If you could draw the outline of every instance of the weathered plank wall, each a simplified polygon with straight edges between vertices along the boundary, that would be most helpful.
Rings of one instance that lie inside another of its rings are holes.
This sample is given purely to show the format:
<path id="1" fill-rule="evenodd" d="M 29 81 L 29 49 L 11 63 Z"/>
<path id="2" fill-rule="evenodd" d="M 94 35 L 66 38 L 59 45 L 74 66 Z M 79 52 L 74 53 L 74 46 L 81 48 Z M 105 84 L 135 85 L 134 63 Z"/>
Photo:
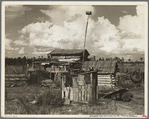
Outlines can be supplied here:
<path id="1" fill-rule="evenodd" d="M 67 70 L 66 66 L 60 66 L 52 65 L 51 67 L 47 67 L 46 70 L 49 72 L 66 72 Z"/>
<path id="2" fill-rule="evenodd" d="M 100 93 L 104 92 L 108 92 L 112 90 L 113 90 L 114 86 L 115 88 L 114 82 L 115 84 L 115 79 L 114 75 L 110 74 L 105 75 L 107 74 L 105 74 L 101 75 L 103 74 L 98 74 L 98 92 Z"/>
<path id="3" fill-rule="evenodd" d="M 70 99 L 76 102 L 82 101 L 84 102 L 95 101 L 97 98 L 97 73 L 91 74 L 92 73 L 88 73 L 86 74 L 82 74 L 76 75 L 72 77 L 72 90 L 71 87 L 69 91 L 67 86 L 66 88 L 65 85 L 64 85 L 66 81 L 64 80 L 66 79 L 62 78 L 62 91 L 63 97 L 65 94 L 65 98 L 69 98 L 68 95 L 70 95 Z M 70 94 L 69 92 L 70 90 Z"/>

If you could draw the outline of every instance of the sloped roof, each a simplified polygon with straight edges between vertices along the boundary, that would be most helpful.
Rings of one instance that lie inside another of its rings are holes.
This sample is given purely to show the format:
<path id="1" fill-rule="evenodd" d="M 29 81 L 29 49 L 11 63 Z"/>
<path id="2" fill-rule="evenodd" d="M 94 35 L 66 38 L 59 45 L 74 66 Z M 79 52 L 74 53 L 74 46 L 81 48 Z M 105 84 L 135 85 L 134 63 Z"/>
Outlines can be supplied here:
<path id="1" fill-rule="evenodd" d="M 54 50 L 48 54 L 55 55 L 75 55 L 83 53 L 84 50 L 82 49 L 56 49 Z M 86 49 L 85 51 L 87 54 L 88 56 L 89 54 L 87 50 Z"/>
<path id="2" fill-rule="evenodd" d="M 83 66 L 82 67 L 83 70 L 89 70 L 89 68 L 93 67 L 95 70 L 98 69 L 98 72 L 101 73 L 114 73 L 115 71 L 115 69 L 117 61 L 115 60 L 107 60 L 103 61 L 88 61 L 84 62 Z"/>

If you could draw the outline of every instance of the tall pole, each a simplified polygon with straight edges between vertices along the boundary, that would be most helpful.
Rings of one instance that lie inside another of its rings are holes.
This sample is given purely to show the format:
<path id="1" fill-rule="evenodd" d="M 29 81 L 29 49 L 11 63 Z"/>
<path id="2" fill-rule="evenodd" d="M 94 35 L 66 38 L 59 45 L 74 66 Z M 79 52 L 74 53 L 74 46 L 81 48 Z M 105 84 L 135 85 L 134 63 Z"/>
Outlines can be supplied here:
<path id="1" fill-rule="evenodd" d="M 91 14 L 91 11 L 87 11 L 86 14 L 87 16 L 88 14 L 87 20 L 85 32 L 85 37 L 84 44 L 83 57 L 83 64 L 85 60 L 85 46 L 87 33 L 88 21 Z"/>

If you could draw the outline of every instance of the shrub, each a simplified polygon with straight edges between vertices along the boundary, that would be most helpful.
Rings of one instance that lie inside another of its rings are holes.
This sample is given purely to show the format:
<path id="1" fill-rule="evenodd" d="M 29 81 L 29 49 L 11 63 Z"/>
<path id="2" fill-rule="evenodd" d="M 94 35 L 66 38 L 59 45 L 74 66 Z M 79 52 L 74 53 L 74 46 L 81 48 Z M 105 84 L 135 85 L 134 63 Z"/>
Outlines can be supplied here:
<path id="1" fill-rule="evenodd" d="M 19 106 L 20 104 L 21 108 L 19 112 L 21 114 L 49 114 L 50 112 L 49 107 L 51 108 L 55 108 L 63 106 L 64 100 L 63 98 L 62 100 L 61 94 L 61 90 L 56 90 L 52 89 L 46 90 L 44 88 L 44 92 L 38 96 L 36 97 L 35 95 L 35 97 L 32 95 L 29 96 L 29 97 L 26 95 L 21 96 L 17 97 L 17 98 L 19 102 Z M 35 104 L 30 104 L 30 101 L 35 99 L 38 102 Z M 33 99 L 30 99 L 31 98 Z"/>
<path id="2" fill-rule="evenodd" d="M 51 91 L 47 91 L 40 95 L 37 100 L 38 104 L 38 105 L 42 106 L 40 105 L 49 105 L 53 107 L 59 107 L 63 105 L 64 101 L 64 99 L 62 99 L 62 95 L 61 90 L 49 90 Z"/>
<path id="3" fill-rule="evenodd" d="M 24 114 L 31 114 L 32 112 L 31 113 L 31 108 L 28 103 L 27 98 L 24 96 L 20 97 L 17 97 L 17 98 L 20 103 L 22 108 L 21 109 L 20 113 L 22 114 L 26 113 Z"/>
<path id="4" fill-rule="evenodd" d="M 49 79 L 50 77 L 48 71 L 44 70 L 38 70 L 34 72 L 33 71 L 27 83 L 30 84 L 41 84 L 42 81 L 46 79 Z"/>
<path id="5" fill-rule="evenodd" d="M 61 81 L 59 79 L 58 81 L 54 81 L 54 83 L 55 83 L 57 88 L 61 88 Z"/>
<path id="6" fill-rule="evenodd" d="M 135 85 L 134 84 L 128 75 L 121 75 L 120 77 L 119 75 L 118 84 L 118 85 L 122 87 L 123 88 L 131 88 Z"/>

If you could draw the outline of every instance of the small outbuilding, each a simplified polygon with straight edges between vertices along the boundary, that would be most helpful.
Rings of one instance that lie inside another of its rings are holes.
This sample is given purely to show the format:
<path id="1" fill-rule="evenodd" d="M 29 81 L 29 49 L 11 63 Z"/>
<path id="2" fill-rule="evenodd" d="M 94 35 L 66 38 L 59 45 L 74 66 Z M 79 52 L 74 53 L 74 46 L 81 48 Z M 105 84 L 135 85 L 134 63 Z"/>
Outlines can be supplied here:
<path id="1" fill-rule="evenodd" d="M 82 70 L 87 71 L 92 70 L 96 71 L 97 69 L 98 85 L 98 93 L 103 92 L 109 92 L 109 91 L 114 89 L 116 85 L 116 80 L 115 76 L 116 78 L 117 64 L 117 60 L 104 60 L 100 61 L 88 61 L 84 62 L 83 67 L 82 65 Z"/>
<path id="2" fill-rule="evenodd" d="M 70 75 L 70 74 L 65 77 L 67 78 L 63 78 L 62 81 L 62 98 L 70 99 L 71 101 L 78 102 L 90 102 L 94 101 L 93 102 L 98 98 L 97 91 L 97 72 L 95 71 L 89 71 L 91 72 L 86 72 L 79 74 L 74 75 Z"/>

